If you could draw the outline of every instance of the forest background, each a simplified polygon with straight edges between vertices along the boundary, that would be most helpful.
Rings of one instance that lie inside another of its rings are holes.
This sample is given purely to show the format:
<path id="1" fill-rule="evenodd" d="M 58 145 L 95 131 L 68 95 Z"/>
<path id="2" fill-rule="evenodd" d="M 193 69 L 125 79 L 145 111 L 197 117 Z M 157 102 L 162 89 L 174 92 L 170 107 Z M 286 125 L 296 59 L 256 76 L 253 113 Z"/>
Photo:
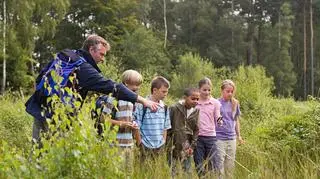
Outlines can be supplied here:
<path id="1" fill-rule="evenodd" d="M 163 75 L 172 82 L 167 103 L 171 104 L 181 97 L 183 88 L 197 85 L 197 81 L 206 76 L 213 80 L 213 97 L 220 97 L 220 84 L 223 79 L 229 78 L 235 81 L 237 86 L 237 97 L 240 101 L 242 112 L 242 133 L 247 142 L 238 148 L 236 170 L 236 178 L 284 178 L 319 178 L 320 161 L 319 148 L 320 109 L 319 105 L 320 85 L 320 0 L 170 0 L 51 0 L 0 0 L 1 5 L 0 12 L 2 40 L 0 42 L 1 93 L 0 112 L 0 178 L 23 177 L 27 178 L 40 177 L 75 177 L 84 178 L 88 177 L 123 176 L 117 165 L 117 160 L 101 161 L 101 155 L 112 157 L 115 151 L 96 139 L 92 123 L 88 114 L 92 101 L 88 99 L 80 117 L 86 127 L 79 127 L 69 132 L 67 136 L 46 148 L 46 155 L 37 162 L 30 162 L 29 156 L 31 136 L 32 118 L 23 111 L 25 99 L 34 89 L 34 81 L 40 69 L 60 50 L 65 48 L 76 49 L 81 47 L 83 41 L 88 34 L 95 33 L 104 37 L 110 42 L 112 47 L 106 58 L 105 63 L 100 65 L 105 76 L 118 81 L 121 73 L 127 69 L 135 69 L 143 74 L 145 81 L 140 93 L 145 96 L 149 91 L 149 82 L 155 74 Z M 169 177 L 167 166 L 164 161 L 152 165 L 149 169 L 137 167 L 134 174 L 136 178 Z M 110 131 L 110 138 L 114 137 Z"/>

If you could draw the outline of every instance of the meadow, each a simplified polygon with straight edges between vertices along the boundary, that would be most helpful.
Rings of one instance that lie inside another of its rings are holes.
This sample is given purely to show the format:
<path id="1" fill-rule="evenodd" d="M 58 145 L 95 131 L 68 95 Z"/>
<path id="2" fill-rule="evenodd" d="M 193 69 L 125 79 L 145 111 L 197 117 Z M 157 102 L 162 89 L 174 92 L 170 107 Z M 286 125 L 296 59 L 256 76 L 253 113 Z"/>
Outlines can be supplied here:
<path id="1" fill-rule="evenodd" d="M 218 69 L 212 68 L 213 72 L 209 76 L 214 84 L 213 97 L 220 97 L 219 83 L 222 79 L 229 78 L 233 79 L 237 85 L 237 98 L 240 102 L 242 111 L 241 126 L 241 133 L 246 142 L 242 145 L 238 145 L 236 163 L 235 178 L 319 178 L 320 174 L 320 104 L 318 99 L 311 97 L 306 101 L 297 101 L 292 98 L 275 97 L 271 94 L 274 87 L 271 78 L 267 77 L 263 67 L 240 67 L 232 72 L 225 69 Z M 107 130 L 103 139 L 98 137 L 94 128 L 94 122 L 91 118 L 90 111 L 98 94 L 92 94 L 85 102 L 78 116 L 74 121 L 70 130 L 62 130 L 68 123 L 65 112 L 71 109 L 62 105 L 56 112 L 59 116 L 58 125 L 50 127 L 52 131 L 60 127 L 56 135 L 52 135 L 49 139 L 43 141 L 44 147 L 40 149 L 32 148 L 31 141 L 32 126 L 33 118 L 25 112 L 24 102 L 27 100 L 17 93 L 9 92 L 5 95 L 0 97 L 0 178 L 125 178 L 125 174 L 119 168 L 120 157 L 117 155 L 118 151 L 110 145 L 115 139 L 115 132 Z M 161 156 L 158 160 L 142 165 L 139 160 L 135 160 L 133 178 L 170 178 L 170 169 L 166 161 L 166 156 Z M 179 99 L 181 84 L 187 76 L 177 74 L 172 81 L 171 93 L 166 102 L 171 105 Z M 140 92 L 143 96 L 148 93 L 150 78 L 146 77 Z M 179 172 L 177 178 L 185 178 L 183 172 Z M 194 77 L 194 83 L 202 74 Z M 197 176 L 194 170 L 192 174 L 193 178 Z M 113 74 L 114 79 L 118 78 L 117 74 Z M 203 73 L 208 72 L 204 68 Z"/>

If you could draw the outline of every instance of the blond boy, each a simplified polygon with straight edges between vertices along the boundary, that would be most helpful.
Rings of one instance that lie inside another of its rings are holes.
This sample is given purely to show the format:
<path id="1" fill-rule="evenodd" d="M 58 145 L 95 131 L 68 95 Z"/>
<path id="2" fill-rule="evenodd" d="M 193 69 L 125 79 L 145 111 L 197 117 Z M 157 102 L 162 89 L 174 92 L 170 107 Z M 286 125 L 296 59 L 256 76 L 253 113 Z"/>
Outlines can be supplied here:
<path id="1" fill-rule="evenodd" d="M 127 101 L 119 100 L 117 106 L 117 110 L 114 115 L 114 117 L 109 121 L 114 125 L 120 126 L 116 137 L 121 155 L 121 157 L 123 160 L 123 166 L 121 166 L 126 175 L 132 175 L 133 163 L 133 146 L 134 148 L 133 134 L 137 131 L 138 127 L 134 121 L 133 122 L 133 118 L 134 104 Z M 122 75 L 122 83 L 135 93 L 137 92 L 141 85 L 143 80 L 141 74 L 134 70 L 126 70 Z M 102 117 L 107 119 L 105 114 L 109 114 L 111 110 L 108 105 L 105 105 L 102 111 Z"/>

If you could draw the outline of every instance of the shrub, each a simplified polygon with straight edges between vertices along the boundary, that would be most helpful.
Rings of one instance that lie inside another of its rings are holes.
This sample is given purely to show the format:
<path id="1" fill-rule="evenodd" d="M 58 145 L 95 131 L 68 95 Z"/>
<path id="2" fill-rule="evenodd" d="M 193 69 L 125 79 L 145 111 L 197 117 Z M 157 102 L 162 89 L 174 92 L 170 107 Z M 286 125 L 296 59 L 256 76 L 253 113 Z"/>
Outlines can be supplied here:
<path id="1" fill-rule="evenodd" d="M 10 93 L 6 96 L 0 98 L 0 110 L 1 108 L 0 115 L 0 141 L 6 141 L 7 144 L 13 147 L 16 147 L 20 149 L 30 149 L 32 124 L 33 118 L 24 111 L 25 107 L 24 106 L 24 101 L 22 100 L 13 101 L 12 99 L 17 98 L 12 96 Z"/>
<path id="2" fill-rule="evenodd" d="M 52 120 L 55 121 L 55 125 L 50 125 L 50 132 L 42 137 L 43 148 L 38 149 L 34 146 L 30 156 L 26 157 L 29 151 L 24 151 L 27 147 L 23 149 L 12 147 L 11 149 L 5 140 L 1 140 L 2 146 L 0 150 L 0 178 L 87 178 L 116 178 L 123 177 L 123 173 L 120 171 L 119 166 L 120 157 L 118 157 L 117 147 L 114 147 L 115 135 L 115 131 L 105 130 L 104 138 L 98 137 L 94 124 L 90 117 L 91 104 L 84 105 L 80 113 L 72 117 L 67 115 L 70 111 L 70 107 L 57 103 L 58 106 L 55 110 L 55 114 Z M 110 125 L 106 122 L 106 129 L 110 129 Z M 53 96 L 53 101 L 57 100 Z"/>

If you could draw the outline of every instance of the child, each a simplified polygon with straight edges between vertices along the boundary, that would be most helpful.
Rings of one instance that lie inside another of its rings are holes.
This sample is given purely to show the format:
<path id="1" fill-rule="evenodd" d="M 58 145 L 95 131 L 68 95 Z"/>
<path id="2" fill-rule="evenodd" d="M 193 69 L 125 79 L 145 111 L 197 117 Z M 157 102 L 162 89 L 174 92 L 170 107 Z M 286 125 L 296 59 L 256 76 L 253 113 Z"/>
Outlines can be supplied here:
<path id="1" fill-rule="evenodd" d="M 191 156 L 192 158 L 194 147 L 195 149 L 198 133 L 198 127 L 199 109 L 195 108 L 200 97 L 199 89 L 195 88 L 187 88 L 184 92 L 184 100 L 182 100 L 170 107 L 170 116 L 172 128 L 168 132 L 168 145 L 169 153 L 168 155 L 169 159 L 169 163 L 172 167 L 172 176 L 174 176 L 176 172 L 176 166 L 177 162 L 181 162 L 183 168 L 185 172 L 189 173 L 191 166 Z"/>
<path id="2" fill-rule="evenodd" d="M 150 109 L 146 108 L 141 104 L 138 104 L 134 113 L 135 119 L 139 127 L 140 131 L 140 139 L 137 139 L 137 143 L 140 144 L 141 154 L 141 160 L 145 160 L 147 156 L 151 156 L 153 158 L 159 155 L 160 152 L 165 143 L 167 135 L 167 130 L 171 128 L 169 116 L 169 112 L 163 101 L 166 96 L 167 96 L 170 85 L 169 81 L 163 77 L 159 76 L 152 80 L 151 85 L 151 94 L 148 98 L 152 101 L 159 103 L 159 108 L 155 111 L 150 111 Z"/>
<path id="3" fill-rule="evenodd" d="M 114 125 L 120 126 L 116 136 L 117 141 L 120 148 L 121 157 L 123 161 L 123 168 L 126 175 L 131 176 L 133 167 L 133 148 L 134 144 L 133 139 L 133 133 L 137 131 L 138 127 L 134 121 L 133 122 L 133 118 L 134 104 L 127 101 L 119 100 L 117 105 L 118 111 L 109 108 L 110 105 L 104 105 L 102 112 L 102 117 L 106 119 L 106 114 L 110 114 L 112 111 L 116 111 L 114 117 L 109 121 Z M 128 89 L 132 90 L 133 92 L 137 92 L 143 80 L 141 74 L 136 71 L 132 70 L 126 70 L 122 75 L 122 83 L 128 87 Z"/>
<path id="4" fill-rule="evenodd" d="M 239 102 L 233 97 L 235 93 L 235 84 L 230 80 L 226 80 L 222 82 L 221 88 L 221 92 L 222 96 L 219 100 L 221 104 L 221 112 L 223 121 L 223 125 L 219 126 L 219 124 L 216 129 L 217 139 L 217 144 L 218 150 L 217 154 L 218 156 L 218 160 L 219 176 L 226 176 L 226 178 L 232 178 L 235 157 L 236 151 L 236 136 L 240 144 L 245 143 L 241 137 L 240 132 L 240 123 L 239 118 L 241 113 L 240 112 Z"/>
<path id="5" fill-rule="evenodd" d="M 208 170 L 212 170 L 217 168 L 216 151 L 217 151 L 216 144 L 216 139 L 215 122 L 220 116 L 220 105 L 219 101 L 211 97 L 211 90 L 212 84 L 210 78 L 205 78 L 199 81 L 200 99 L 196 108 L 200 109 L 199 122 L 199 134 L 196 149 L 194 153 L 194 159 L 196 166 L 197 171 L 199 176 L 205 175 L 205 164 L 208 163 Z"/>

